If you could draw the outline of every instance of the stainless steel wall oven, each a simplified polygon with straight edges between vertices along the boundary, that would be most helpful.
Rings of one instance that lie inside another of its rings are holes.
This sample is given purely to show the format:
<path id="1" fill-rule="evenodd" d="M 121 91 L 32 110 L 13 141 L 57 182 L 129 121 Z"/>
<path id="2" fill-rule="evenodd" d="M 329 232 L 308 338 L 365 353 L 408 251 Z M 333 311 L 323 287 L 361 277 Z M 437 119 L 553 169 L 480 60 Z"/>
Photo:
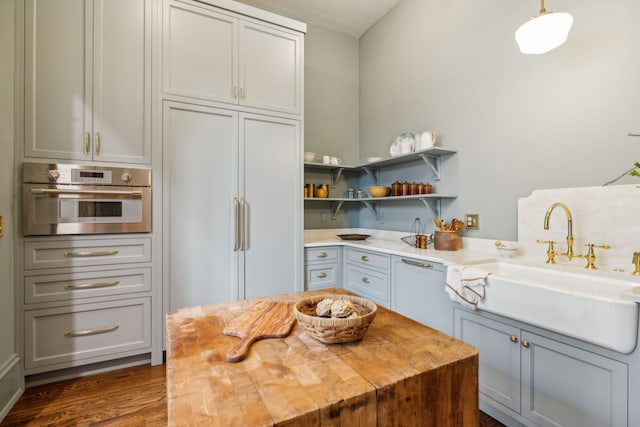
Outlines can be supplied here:
<path id="1" fill-rule="evenodd" d="M 25 162 L 22 170 L 23 182 L 22 219 L 24 236 L 47 235 L 122 233 L 139 233 L 151 231 L 151 173 L 150 169 L 124 168 L 116 168 L 100 166 L 36 163 Z"/>

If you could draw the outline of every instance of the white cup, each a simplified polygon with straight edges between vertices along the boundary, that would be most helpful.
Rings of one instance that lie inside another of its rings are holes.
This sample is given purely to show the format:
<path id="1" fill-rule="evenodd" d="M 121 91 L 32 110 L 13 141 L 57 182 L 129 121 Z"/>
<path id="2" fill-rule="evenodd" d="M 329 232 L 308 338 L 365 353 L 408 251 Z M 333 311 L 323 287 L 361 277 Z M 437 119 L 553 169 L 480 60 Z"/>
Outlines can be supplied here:
<path id="1" fill-rule="evenodd" d="M 340 158 L 335 157 L 331 157 L 330 160 L 330 164 L 335 165 L 340 165 L 342 161 L 341 160 Z"/>
<path id="2" fill-rule="evenodd" d="M 324 164 L 330 164 L 331 162 L 331 157 L 327 155 L 324 155 L 322 158 L 323 165 Z"/>
<path id="3" fill-rule="evenodd" d="M 405 154 L 410 153 L 413 151 L 414 143 L 411 141 L 402 141 L 399 145 L 399 150 L 401 154 Z"/>
<path id="4" fill-rule="evenodd" d="M 436 142 L 437 136 L 436 132 L 432 131 L 424 131 L 417 136 L 416 141 L 416 150 L 423 150 L 434 146 Z"/>

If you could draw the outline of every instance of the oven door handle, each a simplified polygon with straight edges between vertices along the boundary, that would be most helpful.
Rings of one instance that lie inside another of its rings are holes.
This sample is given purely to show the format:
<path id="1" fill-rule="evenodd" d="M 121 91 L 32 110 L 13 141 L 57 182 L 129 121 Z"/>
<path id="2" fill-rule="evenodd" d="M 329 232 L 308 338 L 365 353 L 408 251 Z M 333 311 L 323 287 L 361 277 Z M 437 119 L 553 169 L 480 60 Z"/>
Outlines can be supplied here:
<path id="1" fill-rule="evenodd" d="M 32 188 L 31 191 L 32 194 L 71 194 L 104 195 L 119 195 L 130 196 L 138 198 L 142 198 L 142 191 L 136 190 L 125 191 L 121 190 L 83 190 L 61 189 Z"/>

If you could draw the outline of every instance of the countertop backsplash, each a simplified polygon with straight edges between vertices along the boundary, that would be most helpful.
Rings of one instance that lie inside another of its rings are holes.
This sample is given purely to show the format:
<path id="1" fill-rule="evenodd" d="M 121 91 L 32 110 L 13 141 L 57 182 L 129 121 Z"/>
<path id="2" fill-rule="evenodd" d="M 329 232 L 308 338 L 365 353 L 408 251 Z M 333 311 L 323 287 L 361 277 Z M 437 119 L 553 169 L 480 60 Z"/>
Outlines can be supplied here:
<path id="1" fill-rule="evenodd" d="M 600 269 L 623 270 L 625 274 L 633 272 L 632 257 L 634 252 L 640 251 L 640 185 L 614 185 L 608 186 L 535 190 L 529 197 L 518 199 L 518 248 L 522 257 L 540 259 L 543 263 L 546 259 L 547 244 L 536 243 L 536 240 L 552 240 L 556 242 L 556 252 L 566 252 L 567 220 L 564 210 L 560 207 L 555 208 L 550 217 L 549 230 L 543 228 L 546 210 L 555 203 L 559 202 L 567 206 L 571 213 L 573 221 L 574 253 L 585 254 L 588 250 L 585 244 L 609 245 L 610 249 L 594 248 L 596 259 L 595 265 Z M 586 265 L 586 259 L 576 259 L 569 261 L 564 257 L 556 256 L 557 264 Z"/>

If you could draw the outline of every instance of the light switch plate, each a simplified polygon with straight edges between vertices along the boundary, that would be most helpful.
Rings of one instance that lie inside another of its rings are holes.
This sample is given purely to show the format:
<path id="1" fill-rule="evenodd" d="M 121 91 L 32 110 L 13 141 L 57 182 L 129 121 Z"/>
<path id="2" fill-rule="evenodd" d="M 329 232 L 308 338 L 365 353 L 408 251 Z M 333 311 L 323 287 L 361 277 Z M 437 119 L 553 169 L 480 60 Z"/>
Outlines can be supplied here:
<path id="1" fill-rule="evenodd" d="M 479 214 L 465 214 L 465 228 L 471 230 L 479 230 Z"/>

